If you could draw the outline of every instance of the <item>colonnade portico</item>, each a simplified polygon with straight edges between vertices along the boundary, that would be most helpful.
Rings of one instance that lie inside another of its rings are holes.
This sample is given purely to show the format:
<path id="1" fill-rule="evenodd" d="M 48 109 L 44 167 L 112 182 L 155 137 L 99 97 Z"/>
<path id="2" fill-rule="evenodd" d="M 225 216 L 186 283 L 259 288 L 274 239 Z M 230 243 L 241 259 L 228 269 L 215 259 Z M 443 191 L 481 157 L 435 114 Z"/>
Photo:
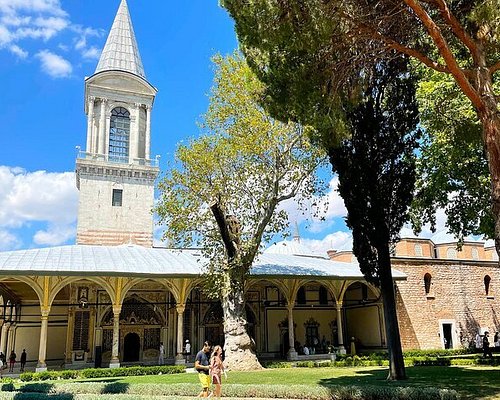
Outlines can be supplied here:
<path id="1" fill-rule="evenodd" d="M 11 320 L 4 318 L 0 333 L 0 348 L 6 353 L 15 347 L 32 346 L 29 350 L 30 358 L 37 355 L 36 371 L 43 371 L 58 359 L 70 366 L 86 366 L 103 364 L 112 368 L 120 366 L 123 362 L 156 363 L 159 343 L 164 342 L 167 359 L 176 364 L 186 363 L 183 354 L 185 340 L 190 339 L 193 354 L 210 334 L 215 344 L 223 339 L 223 320 L 208 316 L 216 303 L 206 298 L 199 289 L 202 277 L 196 275 L 179 277 L 121 276 L 18 276 L 0 276 L 0 280 L 16 280 L 26 285 L 34 292 L 29 302 L 19 302 L 24 311 L 19 319 Z M 318 341 L 322 337 L 341 352 L 345 351 L 344 333 L 349 331 L 349 336 L 354 336 L 357 311 L 350 312 L 348 307 L 363 307 L 360 289 L 349 292 L 350 288 L 364 283 L 359 280 L 343 280 L 333 277 L 284 277 L 250 276 L 245 286 L 249 329 L 255 339 L 257 354 L 263 357 L 285 356 L 292 360 L 297 358 L 302 346 L 297 347 L 297 343 L 309 344 L 313 337 Z M 368 300 L 372 307 L 379 307 L 369 315 L 383 316 L 377 295 L 373 294 Z M 140 347 L 140 355 L 128 360 L 126 355 L 133 343 Z M 32 343 L 26 338 L 38 331 L 39 344 Z M 31 310 L 35 309 L 37 301 L 39 309 L 38 319 Z M 374 319 L 378 330 L 382 332 L 380 320 Z M 383 338 L 378 342 L 367 345 L 379 346 L 383 342 Z M 140 307 L 147 312 L 141 316 Z M 21 330 L 14 331 L 17 324 Z"/>

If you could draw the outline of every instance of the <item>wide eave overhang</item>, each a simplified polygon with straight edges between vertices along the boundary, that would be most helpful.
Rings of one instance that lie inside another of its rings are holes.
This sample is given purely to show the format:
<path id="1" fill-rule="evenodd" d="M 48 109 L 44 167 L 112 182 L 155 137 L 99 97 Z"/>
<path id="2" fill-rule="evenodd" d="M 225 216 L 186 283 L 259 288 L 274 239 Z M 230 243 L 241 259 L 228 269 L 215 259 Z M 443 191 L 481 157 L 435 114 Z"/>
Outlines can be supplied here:
<path id="1" fill-rule="evenodd" d="M 70 245 L 45 248 L 0 252 L 0 275 L 34 275 L 81 276 L 133 276 L 153 278 L 196 278 L 202 274 L 207 262 L 199 249 L 181 249 L 149 248 L 133 245 L 108 246 Z M 322 280 L 365 280 L 358 264 L 333 261 L 315 257 L 275 254 L 260 254 L 250 272 L 251 278 L 259 279 L 266 278 L 295 278 L 299 277 Z M 406 274 L 393 269 L 393 280 L 406 280 Z"/>

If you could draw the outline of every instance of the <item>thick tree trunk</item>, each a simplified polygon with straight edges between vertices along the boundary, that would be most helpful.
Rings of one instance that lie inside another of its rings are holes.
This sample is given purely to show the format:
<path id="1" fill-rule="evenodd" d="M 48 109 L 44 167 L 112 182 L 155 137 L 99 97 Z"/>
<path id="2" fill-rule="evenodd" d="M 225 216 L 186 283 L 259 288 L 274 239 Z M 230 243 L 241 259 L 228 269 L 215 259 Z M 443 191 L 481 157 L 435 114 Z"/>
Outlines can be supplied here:
<path id="1" fill-rule="evenodd" d="M 244 292 L 243 288 L 244 282 L 244 277 L 237 273 L 233 269 L 226 272 L 224 279 L 225 292 L 221 300 L 224 313 L 225 353 L 225 367 L 232 370 L 244 371 L 262 369 L 260 364 L 254 351 L 254 343 L 252 338 L 247 334 L 246 327 L 247 324 L 244 301 Z M 232 267 L 238 269 L 237 265 Z"/>
<path id="2" fill-rule="evenodd" d="M 398 321 L 397 316 L 394 286 L 392 275 L 389 247 L 385 245 L 382 249 L 378 249 L 378 254 L 380 286 L 383 301 L 384 315 L 387 343 L 390 364 L 388 380 L 402 380 L 406 378 Z"/>

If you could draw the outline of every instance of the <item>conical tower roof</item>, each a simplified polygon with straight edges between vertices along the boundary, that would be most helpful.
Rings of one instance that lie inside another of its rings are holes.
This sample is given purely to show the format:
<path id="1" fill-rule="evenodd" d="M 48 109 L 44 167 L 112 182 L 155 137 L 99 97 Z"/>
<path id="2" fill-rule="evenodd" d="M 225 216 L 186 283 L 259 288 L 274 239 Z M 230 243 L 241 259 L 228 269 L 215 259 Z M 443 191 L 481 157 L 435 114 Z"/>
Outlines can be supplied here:
<path id="1" fill-rule="evenodd" d="M 144 70 L 133 28 L 126 0 L 121 0 L 121 2 L 105 45 L 98 64 L 95 73 L 111 70 L 117 70 L 129 72 L 139 76 L 145 78 Z"/>

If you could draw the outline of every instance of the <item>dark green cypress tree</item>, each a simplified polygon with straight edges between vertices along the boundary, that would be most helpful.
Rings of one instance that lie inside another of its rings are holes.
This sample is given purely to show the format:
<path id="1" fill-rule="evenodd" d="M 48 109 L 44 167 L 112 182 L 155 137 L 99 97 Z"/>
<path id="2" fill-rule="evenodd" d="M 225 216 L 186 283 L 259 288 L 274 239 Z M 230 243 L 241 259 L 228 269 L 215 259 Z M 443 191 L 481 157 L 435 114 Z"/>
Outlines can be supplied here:
<path id="1" fill-rule="evenodd" d="M 368 281 L 380 287 L 383 299 L 387 341 L 390 360 L 390 368 L 389 379 L 402 379 L 406 378 L 397 318 L 395 297 L 390 260 L 391 248 L 399 238 L 399 233 L 408 216 L 408 208 L 412 200 L 415 182 L 415 153 L 418 143 L 418 111 L 416 102 L 414 81 L 407 71 L 407 62 L 401 59 L 378 63 L 364 78 L 365 88 L 359 102 L 346 112 L 347 119 L 352 135 L 350 139 L 343 141 L 339 147 L 329 147 L 328 151 L 333 170 L 339 175 L 339 191 L 345 203 L 348 213 L 346 220 L 348 227 L 353 231 L 353 251 L 359 262 L 361 270 Z"/>

